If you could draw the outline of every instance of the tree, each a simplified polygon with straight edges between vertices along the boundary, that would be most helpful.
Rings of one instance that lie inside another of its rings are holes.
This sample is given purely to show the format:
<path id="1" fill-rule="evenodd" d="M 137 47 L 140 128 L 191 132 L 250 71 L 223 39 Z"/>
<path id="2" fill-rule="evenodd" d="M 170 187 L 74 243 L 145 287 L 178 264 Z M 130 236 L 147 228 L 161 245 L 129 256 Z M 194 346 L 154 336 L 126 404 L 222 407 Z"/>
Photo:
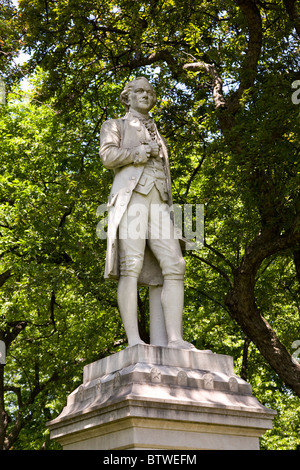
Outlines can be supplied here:
<path id="1" fill-rule="evenodd" d="M 20 28 L 19 14 L 16 8 L 12 4 L 11 0 L 1 0 L 0 5 L 0 78 L 5 81 L 6 88 L 9 88 L 15 79 L 19 79 L 22 75 L 22 70 L 18 65 L 16 61 L 19 52 L 24 44 L 22 40 L 22 32 Z"/>
<path id="2" fill-rule="evenodd" d="M 99 192 L 99 180 L 103 189 L 99 202 L 107 195 L 111 180 L 96 158 L 99 126 L 106 119 L 122 113 L 117 96 L 128 77 L 147 75 L 156 88 L 159 98 L 155 112 L 161 129 L 170 143 L 175 203 L 205 203 L 205 247 L 200 251 L 186 253 L 187 269 L 186 335 L 198 346 L 233 355 L 242 376 L 254 384 L 264 403 L 273 404 L 280 395 L 282 409 L 298 408 L 300 365 L 292 356 L 293 344 L 300 338 L 299 317 L 299 125 L 299 108 L 291 101 L 292 85 L 299 78 L 299 37 L 298 2 L 289 0 L 263 2 L 251 0 L 216 0 L 212 1 L 164 0 L 146 2 L 65 0 L 60 2 L 26 1 L 20 0 L 20 26 L 27 50 L 31 55 L 30 70 L 40 67 L 44 72 L 43 80 L 37 81 L 34 99 L 51 105 L 51 118 L 44 127 L 39 120 L 36 129 L 52 127 L 51 137 L 42 137 L 42 144 L 51 172 L 43 178 L 51 195 L 48 206 L 39 206 L 39 217 L 28 217 L 28 224 L 14 225 L 14 230 L 4 227 L 7 246 L 2 270 L 7 302 L 10 297 L 6 288 L 12 283 L 15 266 L 6 251 L 18 261 L 20 280 L 35 263 L 36 240 L 43 241 L 40 257 L 49 261 L 44 273 L 53 272 L 53 286 L 45 290 L 50 305 L 59 313 L 63 294 L 56 292 L 61 267 L 75 269 L 84 287 L 72 301 L 82 304 L 79 293 L 97 297 L 97 313 L 109 308 L 118 326 L 115 299 L 106 284 L 99 286 L 101 271 L 95 262 L 100 257 L 103 263 L 105 244 L 95 246 L 89 231 L 94 218 L 84 218 L 78 200 L 83 186 L 86 192 L 86 208 L 94 214 L 93 196 Z M 11 321 L 29 322 L 26 315 L 13 316 L 4 314 L 6 336 L 21 330 Z M 97 339 L 98 353 L 92 354 L 87 346 L 81 354 L 85 362 L 105 354 L 108 344 Z M 147 336 L 146 293 L 140 290 L 140 306 L 142 325 Z M 110 351 L 120 335 L 113 325 L 104 322 L 105 331 L 111 331 Z M 17 241 L 26 233 L 26 240 L 20 243 L 34 262 L 26 263 Z M 78 232 L 86 244 L 84 256 L 77 254 Z M 38 141 L 37 132 L 23 137 L 29 146 Z M 19 207 L 6 203 L 14 218 L 25 205 Z M 24 229 L 38 224 L 36 239 Z M 45 201 L 39 194 L 44 184 L 33 191 L 34 200 Z M 30 310 L 37 312 L 36 299 L 30 298 Z M 28 322 L 14 342 L 29 332 Z M 42 226 L 45 215 L 57 224 Z M 76 284 L 70 273 L 67 285 L 73 289 Z M 29 169 L 27 165 L 22 174 L 26 182 Z M 61 223 L 59 235 L 50 232 Z M 19 183 L 15 181 L 9 187 L 12 193 Z M 65 296 L 64 310 L 70 303 L 70 297 Z M 57 146 L 55 125 L 61 140 Z M 300 422 L 295 419 L 295 434 Z M 93 330 L 87 324 L 87 336 Z M 13 146 L 9 137 L 6 145 Z M 61 325 L 66 321 L 62 313 Z M 37 280 L 37 286 L 46 285 Z M 62 190 L 69 187 L 68 195 Z"/>
<path id="3" fill-rule="evenodd" d="M 122 330 L 115 302 L 106 283 L 102 282 L 105 252 L 103 240 L 99 240 L 96 235 L 97 220 L 96 212 L 98 205 L 103 202 L 102 191 L 107 193 L 104 184 L 99 187 L 99 179 L 105 172 L 98 158 L 96 149 L 90 153 L 95 144 L 89 122 L 89 109 L 86 105 L 86 121 L 78 122 L 78 128 L 67 127 L 52 108 L 51 104 L 43 105 L 32 99 L 32 91 L 23 96 L 19 89 L 7 97 L 7 105 L 0 108 L 1 116 L 0 122 L 2 139 L 1 162 L 2 170 L 0 191 L 1 215 L 0 229 L 1 237 L 1 294 L 0 339 L 5 342 L 8 358 L 6 366 L 2 365 L 0 378 L 1 404 L 0 436 L 2 449 L 18 448 L 25 441 L 29 448 L 36 446 L 35 429 L 46 428 L 45 422 L 59 412 L 64 402 L 64 397 L 81 379 L 83 365 L 108 354 L 122 343 Z M 81 134 L 89 135 L 90 141 L 82 141 Z M 57 392 L 60 388 L 62 401 Z M 31 440 L 26 439 L 28 431 Z M 38 75 L 36 83 L 41 81 Z"/>

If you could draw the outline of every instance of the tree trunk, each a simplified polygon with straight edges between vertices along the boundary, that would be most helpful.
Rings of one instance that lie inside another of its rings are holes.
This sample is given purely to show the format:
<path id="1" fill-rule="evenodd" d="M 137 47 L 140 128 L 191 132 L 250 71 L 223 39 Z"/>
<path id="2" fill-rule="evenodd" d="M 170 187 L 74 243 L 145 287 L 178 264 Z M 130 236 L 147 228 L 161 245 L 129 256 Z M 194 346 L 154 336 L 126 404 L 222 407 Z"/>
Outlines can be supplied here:
<path id="1" fill-rule="evenodd" d="M 267 321 L 261 315 L 255 301 L 255 277 L 258 269 L 262 261 L 273 253 L 281 250 L 283 245 L 288 246 L 292 239 L 276 236 L 270 232 L 262 232 L 252 243 L 248 249 L 239 268 L 235 271 L 233 287 L 226 296 L 225 301 L 231 315 L 241 327 L 245 333 L 253 342 L 270 365 L 283 381 L 300 397 L 300 365 L 294 362 L 291 355 L 280 341 L 275 332 Z"/>

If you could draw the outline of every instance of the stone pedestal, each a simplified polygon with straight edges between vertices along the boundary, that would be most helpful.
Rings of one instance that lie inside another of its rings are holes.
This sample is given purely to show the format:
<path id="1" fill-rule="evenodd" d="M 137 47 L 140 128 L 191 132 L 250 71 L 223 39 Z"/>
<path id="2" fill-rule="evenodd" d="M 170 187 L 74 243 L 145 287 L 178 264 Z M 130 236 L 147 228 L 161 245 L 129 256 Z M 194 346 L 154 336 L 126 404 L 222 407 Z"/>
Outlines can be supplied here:
<path id="1" fill-rule="evenodd" d="M 83 383 L 68 397 L 67 404 L 60 415 L 48 424 L 51 432 L 51 438 L 61 443 L 65 450 L 78 450 L 159 449 L 196 450 L 203 449 L 234 450 L 259 449 L 259 438 L 266 430 L 271 429 L 275 412 L 263 406 L 252 394 L 251 386 L 234 374 L 232 357 L 201 351 L 188 351 L 148 345 L 135 345 L 89 365 L 84 368 Z"/>

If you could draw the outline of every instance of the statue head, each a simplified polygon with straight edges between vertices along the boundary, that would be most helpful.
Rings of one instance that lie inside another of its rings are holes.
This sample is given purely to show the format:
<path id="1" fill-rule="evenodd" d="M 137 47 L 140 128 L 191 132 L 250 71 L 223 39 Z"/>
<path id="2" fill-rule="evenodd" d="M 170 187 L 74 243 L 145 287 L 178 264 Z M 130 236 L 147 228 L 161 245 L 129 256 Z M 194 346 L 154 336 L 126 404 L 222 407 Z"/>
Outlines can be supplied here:
<path id="1" fill-rule="evenodd" d="M 146 114 L 152 109 L 156 102 L 156 94 L 152 86 L 149 82 L 145 77 L 137 77 L 137 78 L 127 83 L 124 89 L 121 93 L 120 98 L 121 103 L 125 106 L 126 112 L 131 108 L 141 113 Z"/>

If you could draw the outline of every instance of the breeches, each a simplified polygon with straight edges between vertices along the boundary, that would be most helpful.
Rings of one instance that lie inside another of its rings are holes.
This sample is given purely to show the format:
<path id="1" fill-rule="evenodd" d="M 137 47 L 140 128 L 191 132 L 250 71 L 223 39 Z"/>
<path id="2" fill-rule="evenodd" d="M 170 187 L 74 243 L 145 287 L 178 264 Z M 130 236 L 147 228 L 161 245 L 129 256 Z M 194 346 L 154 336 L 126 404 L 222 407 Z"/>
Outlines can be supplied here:
<path id="1" fill-rule="evenodd" d="M 130 202 L 124 214 L 119 226 L 119 245 L 120 267 L 120 276 L 126 276 L 139 277 L 143 264 L 145 248 L 147 244 L 160 265 L 164 279 L 175 279 L 182 280 L 184 276 L 186 266 L 182 254 L 179 242 L 175 235 L 173 222 L 170 217 L 169 208 L 168 204 L 163 202 L 158 191 L 154 186 L 148 195 L 145 195 L 133 192 Z"/>

